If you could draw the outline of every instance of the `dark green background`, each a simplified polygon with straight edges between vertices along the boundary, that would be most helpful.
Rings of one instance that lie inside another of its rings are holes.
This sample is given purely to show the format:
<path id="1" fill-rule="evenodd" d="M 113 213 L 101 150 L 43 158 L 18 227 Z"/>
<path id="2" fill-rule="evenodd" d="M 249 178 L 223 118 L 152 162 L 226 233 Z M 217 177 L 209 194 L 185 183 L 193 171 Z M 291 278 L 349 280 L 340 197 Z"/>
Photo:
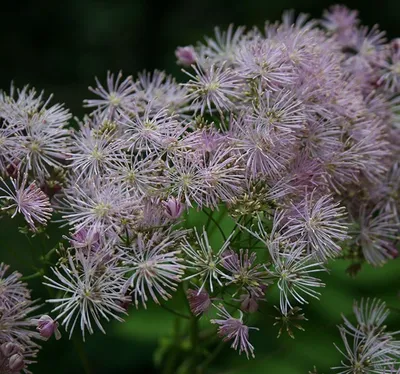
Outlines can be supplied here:
<path id="1" fill-rule="evenodd" d="M 175 64 L 174 49 L 179 45 L 194 44 L 205 35 L 212 35 L 214 25 L 226 26 L 230 23 L 262 26 L 265 20 L 277 20 L 285 9 L 291 8 L 320 17 L 323 9 L 335 2 L 310 0 L 298 1 L 282 0 L 278 2 L 253 0 L 242 1 L 196 0 L 158 2 L 154 0 L 143 1 L 88 1 L 48 1 L 17 2 L 2 4 L 0 42 L 0 86 L 7 90 L 12 79 L 18 87 L 28 83 L 55 95 L 55 100 L 65 102 L 75 115 L 81 116 L 84 112 L 81 107 L 82 99 L 91 97 L 86 87 L 93 84 L 95 75 L 104 78 L 107 70 L 116 71 L 122 69 L 124 73 L 134 75 L 141 70 L 164 69 L 180 77 L 180 69 Z M 224 350 L 210 373 L 232 374 L 253 373 L 306 374 L 315 365 L 326 373 L 329 367 L 338 363 L 339 357 L 331 342 L 340 340 L 335 326 L 340 322 L 340 313 L 350 314 L 353 299 L 364 296 L 381 297 L 394 307 L 399 307 L 399 259 L 377 270 L 366 266 L 354 281 L 344 273 L 347 263 L 339 262 L 332 265 L 331 273 L 323 276 L 327 286 L 323 291 L 321 301 L 313 301 L 305 309 L 308 322 L 304 323 L 307 332 L 297 332 L 295 341 L 285 336 L 277 340 L 277 328 L 272 326 L 273 320 L 271 307 L 268 303 L 256 317 L 260 332 L 251 331 L 251 338 L 256 348 L 257 359 L 248 361 L 228 348 Z M 156 373 L 152 363 L 152 355 L 160 338 L 171 333 L 173 317 L 164 311 L 150 306 L 149 310 L 132 310 L 126 324 L 113 323 L 107 326 L 107 336 L 97 333 L 88 339 L 84 347 L 93 373 Z M 52 340 L 46 343 L 39 357 L 39 364 L 32 368 L 35 373 L 84 373 L 74 343 L 67 341 L 66 333 L 60 342 Z M 6 220 L 0 222 L 0 260 L 11 264 L 13 268 L 28 274 L 32 272 L 32 251 L 27 240 L 18 234 L 17 229 Z M 399 36 L 400 4 L 399 0 L 370 2 L 364 1 L 346 1 L 349 7 L 359 9 L 362 20 L 369 25 L 377 23 L 392 37 Z M 40 282 L 31 281 L 30 286 L 36 290 L 35 297 L 47 298 L 46 293 L 40 290 Z M 390 322 L 394 328 L 400 329 L 399 315 L 393 312 Z M 34 240 L 36 255 L 40 254 L 42 243 Z M 276 300 L 276 295 L 271 295 L 269 302 Z M 47 250 L 52 246 L 48 242 Z"/>

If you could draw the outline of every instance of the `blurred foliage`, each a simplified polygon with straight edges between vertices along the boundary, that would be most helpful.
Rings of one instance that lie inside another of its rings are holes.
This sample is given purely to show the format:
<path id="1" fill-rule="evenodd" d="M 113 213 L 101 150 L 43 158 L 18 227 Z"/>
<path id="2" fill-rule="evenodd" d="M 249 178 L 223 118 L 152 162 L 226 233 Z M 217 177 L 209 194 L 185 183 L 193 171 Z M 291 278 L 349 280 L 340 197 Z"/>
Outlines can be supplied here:
<path id="1" fill-rule="evenodd" d="M 14 1 L 2 6 L 0 42 L 2 47 L 0 86 L 7 90 L 12 79 L 18 87 L 28 83 L 49 93 L 54 93 L 56 101 L 65 102 L 75 115 L 80 116 L 84 113 L 81 104 L 83 99 L 91 96 L 86 87 L 94 83 L 94 75 L 104 79 L 107 70 L 116 71 L 122 69 L 124 73 L 133 75 L 142 70 L 163 69 L 181 77 L 180 68 L 175 65 L 174 49 L 179 45 L 193 44 L 205 35 L 212 35 L 214 25 L 225 27 L 230 23 L 262 26 L 267 19 L 273 21 L 279 19 L 283 10 L 292 8 L 319 18 L 324 8 L 336 2 L 305 0 L 301 1 L 283 0 L 276 2 L 254 0 L 229 2 L 220 0 L 179 0 L 160 2 L 153 0 L 129 1 L 102 1 L 88 0 L 55 2 L 47 1 Z M 296 338 L 292 339 L 285 333 L 277 340 L 279 326 L 273 326 L 276 314 L 272 304 L 278 300 L 277 292 L 272 292 L 251 323 L 260 327 L 260 331 L 251 331 L 251 338 L 256 350 L 256 359 L 248 361 L 226 346 L 209 372 L 223 374 L 256 373 L 304 374 L 316 366 L 319 373 L 328 372 L 328 368 L 338 362 L 339 356 L 332 343 L 340 340 L 336 326 L 340 321 L 340 313 L 350 315 L 354 298 L 368 297 L 380 297 L 391 306 L 399 308 L 399 272 L 400 258 L 381 268 L 363 267 L 354 280 L 344 272 L 350 264 L 341 260 L 330 265 L 331 271 L 323 276 L 326 286 L 319 301 L 313 301 L 302 310 L 309 321 L 300 321 L 306 331 L 294 331 Z M 153 355 L 160 343 L 172 337 L 175 317 L 163 309 L 150 305 L 148 310 L 132 308 L 126 324 L 112 323 L 107 326 L 107 336 L 98 332 L 83 345 L 78 334 L 69 341 L 66 332 L 62 341 L 49 340 L 39 355 L 39 363 L 32 368 L 35 373 L 84 373 L 82 359 L 93 374 L 112 373 L 156 373 Z M 4 219 L 0 223 L 0 260 L 12 265 L 12 269 L 27 274 L 34 273 L 35 258 L 48 251 L 57 243 L 34 238 L 30 242 L 18 232 L 16 222 Z M 347 6 L 358 9 L 363 22 L 368 25 L 378 23 L 391 39 L 399 35 L 400 0 L 374 2 L 354 0 L 345 2 Z M 49 296 L 38 280 L 31 280 L 29 285 L 43 302 Z M 400 316 L 394 310 L 389 321 L 398 331 Z M 60 232 L 54 224 L 51 228 L 52 238 L 59 237 Z M 224 220 L 228 230 L 233 224 L 231 220 Z M 212 240 L 219 240 L 216 229 Z"/>

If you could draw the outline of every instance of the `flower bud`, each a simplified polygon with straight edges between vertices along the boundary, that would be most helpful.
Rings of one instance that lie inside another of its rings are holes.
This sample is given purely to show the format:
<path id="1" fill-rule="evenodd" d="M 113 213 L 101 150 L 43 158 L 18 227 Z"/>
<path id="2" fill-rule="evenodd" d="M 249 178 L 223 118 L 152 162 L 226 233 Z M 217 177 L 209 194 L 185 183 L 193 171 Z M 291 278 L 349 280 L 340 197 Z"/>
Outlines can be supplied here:
<path id="1" fill-rule="evenodd" d="M 15 354 L 20 352 L 20 348 L 19 345 L 11 342 L 6 342 L 8 343 L 3 343 L 0 347 L 1 352 L 5 357 L 9 357 Z"/>
<path id="2" fill-rule="evenodd" d="M 264 300 L 265 294 L 265 293 L 267 286 L 263 284 L 255 288 L 248 290 L 250 291 L 240 296 L 239 301 L 241 301 L 240 309 L 245 312 L 251 313 L 255 313 L 258 310 L 259 306 L 259 301 Z"/>
<path id="3" fill-rule="evenodd" d="M 184 209 L 184 204 L 183 204 L 178 200 L 173 197 L 170 197 L 167 201 L 163 201 L 162 203 L 164 207 L 166 216 L 171 219 L 177 219 L 182 213 Z"/>
<path id="4" fill-rule="evenodd" d="M 392 40 L 390 44 L 394 53 L 395 54 L 400 53 L 400 38 L 396 38 Z"/>
<path id="5" fill-rule="evenodd" d="M 126 311 L 127 312 L 129 308 L 132 303 L 132 298 L 128 295 L 124 295 L 118 303 L 120 307 Z"/>
<path id="6" fill-rule="evenodd" d="M 83 248 L 87 248 L 96 252 L 100 247 L 100 237 L 99 232 L 95 231 L 90 231 L 84 228 L 81 228 L 81 229 L 73 234 L 70 241 L 71 245 L 73 246 L 77 249 Z"/>
<path id="7" fill-rule="evenodd" d="M 388 255 L 393 259 L 397 258 L 399 255 L 399 253 L 397 249 L 395 244 L 388 242 L 384 243 L 383 242 L 382 246 L 385 250 L 386 249 Z"/>
<path id="8" fill-rule="evenodd" d="M 13 372 L 17 373 L 22 370 L 25 366 L 25 364 L 23 356 L 19 354 L 15 354 L 10 357 L 8 365 L 11 372 Z"/>
<path id="9" fill-rule="evenodd" d="M 177 63 L 180 65 L 188 67 L 189 66 L 195 63 L 197 59 L 196 54 L 193 47 L 191 46 L 188 46 L 184 47 L 178 47 L 175 52 L 175 54 L 178 60 Z"/>
<path id="10" fill-rule="evenodd" d="M 192 289 L 188 289 L 187 292 L 187 297 L 191 311 L 195 316 L 199 316 L 204 313 L 208 311 L 212 304 L 212 302 L 207 291 L 204 288 L 200 291 Z"/>
<path id="11" fill-rule="evenodd" d="M 241 301 L 240 309 L 243 311 L 251 313 L 255 313 L 258 309 L 258 303 L 256 299 L 254 298 L 249 294 L 245 294 L 240 297 Z"/>
<path id="12" fill-rule="evenodd" d="M 47 315 L 42 315 L 38 321 L 37 325 L 37 329 L 42 337 L 46 340 L 47 340 L 54 334 L 57 340 L 61 338 L 61 335 L 58 329 L 59 324 L 55 321 L 49 316 Z"/>

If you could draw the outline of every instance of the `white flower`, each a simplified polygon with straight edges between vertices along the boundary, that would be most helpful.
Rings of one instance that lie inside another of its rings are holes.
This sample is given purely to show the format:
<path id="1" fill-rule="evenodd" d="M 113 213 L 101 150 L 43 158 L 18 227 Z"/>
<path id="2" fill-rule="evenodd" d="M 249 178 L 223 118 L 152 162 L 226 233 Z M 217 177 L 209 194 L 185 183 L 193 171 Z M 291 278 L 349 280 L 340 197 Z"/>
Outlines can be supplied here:
<path id="1" fill-rule="evenodd" d="M 176 244 L 176 239 L 164 232 L 165 238 L 161 239 L 159 233 L 157 232 L 151 236 L 146 236 L 139 234 L 133 243 L 131 248 L 123 248 L 125 252 L 124 261 L 128 274 L 133 273 L 126 283 L 132 287 L 136 307 L 138 307 L 139 299 L 145 307 L 150 295 L 154 302 L 159 303 L 158 296 L 161 296 L 165 301 L 172 297 L 169 292 L 176 291 L 176 287 L 184 273 L 185 266 L 181 263 L 182 259 L 178 257 L 181 251 L 172 249 Z"/>
<path id="2" fill-rule="evenodd" d="M 277 278 L 278 282 L 278 287 L 280 291 L 280 305 L 281 311 L 285 316 L 289 309 L 293 309 L 292 303 L 290 299 L 292 298 L 301 304 L 308 303 L 305 297 L 309 296 L 318 299 L 319 293 L 314 289 L 326 286 L 320 279 L 313 276 L 314 273 L 324 271 L 323 262 L 315 262 L 315 257 L 312 255 L 304 255 L 304 244 L 298 243 L 288 245 L 277 240 L 269 243 L 268 248 L 272 258 L 273 265 L 272 276 Z"/>
<path id="3" fill-rule="evenodd" d="M 223 285 L 219 277 L 230 279 L 229 275 L 225 274 L 219 267 L 221 262 L 223 259 L 223 254 L 230 244 L 230 240 L 233 234 L 226 240 L 219 250 L 215 253 L 209 242 L 207 233 L 204 227 L 201 235 L 199 235 L 195 227 L 195 233 L 196 241 L 194 245 L 190 244 L 186 237 L 182 246 L 183 250 L 187 256 L 186 262 L 187 268 L 193 270 L 194 274 L 186 277 L 185 280 L 187 280 L 198 276 L 202 282 L 199 292 L 204 288 L 207 282 L 212 293 L 214 289 L 214 281 L 218 283 L 221 287 Z"/>
<path id="4" fill-rule="evenodd" d="M 100 256 L 91 256 L 85 257 L 82 252 L 78 252 L 74 258 L 69 253 L 67 263 L 61 263 L 58 268 L 51 268 L 57 280 L 54 280 L 46 276 L 44 277 L 47 281 L 46 285 L 62 292 L 59 297 L 47 300 L 47 302 L 58 304 L 51 312 L 58 312 L 56 320 L 62 320 L 61 324 L 64 326 L 66 331 L 70 330 L 70 336 L 78 323 L 84 339 L 86 329 L 91 335 L 94 332 L 93 325 L 96 325 L 104 334 L 105 331 L 101 323 L 103 317 L 107 322 L 112 318 L 122 322 L 123 320 L 118 314 L 126 312 L 122 305 L 122 301 L 126 298 L 123 292 L 124 288 L 125 280 L 122 275 L 122 270 L 119 269 L 111 259 L 109 262 L 99 261 Z"/>
<path id="5" fill-rule="evenodd" d="M 28 177 L 26 172 L 23 176 L 22 181 L 20 179 L 20 175 L 18 175 L 17 179 L 10 178 L 13 188 L 12 190 L 4 181 L 0 176 L 0 182 L 3 182 L 3 187 L 0 186 L 0 192 L 3 192 L 5 195 L 0 196 L 0 199 L 4 199 L 12 202 L 11 205 L 6 205 L 3 209 L 11 209 L 15 208 L 12 218 L 18 213 L 22 213 L 25 219 L 33 231 L 36 231 L 35 223 L 38 223 L 42 225 L 46 225 L 51 216 L 53 210 L 50 203 L 48 196 L 37 186 L 36 181 L 31 182 L 28 186 L 26 186 Z"/>

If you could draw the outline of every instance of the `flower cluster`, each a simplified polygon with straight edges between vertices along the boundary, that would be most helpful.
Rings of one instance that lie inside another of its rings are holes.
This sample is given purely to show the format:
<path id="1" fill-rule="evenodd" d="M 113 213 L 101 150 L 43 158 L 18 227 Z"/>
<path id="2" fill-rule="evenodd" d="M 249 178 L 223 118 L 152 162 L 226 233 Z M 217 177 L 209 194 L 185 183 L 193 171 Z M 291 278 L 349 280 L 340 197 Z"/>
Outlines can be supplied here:
<path id="1" fill-rule="evenodd" d="M 317 299 L 324 283 L 318 278 L 330 259 L 349 258 L 357 267 L 364 263 L 379 266 L 397 256 L 399 193 L 400 109 L 400 51 L 398 39 L 389 43 L 377 26 L 369 29 L 359 25 L 357 13 L 341 6 L 334 6 L 318 21 L 286 13 L 280 23 L 267 23 L 263 29 L 230 26 L 225 32 L 217 29 L 214 36 L 195 46 L 179 47 L 175 54 L 188 78 L 182 85 L 164 72 L 140 73 L 136 79 L 108 73 L 105 86 L 96 78 L 96 86 L 89 89 L 97 98 L 85 100 L 85 106 L 92 111 L 71 129 L 64 128 L 71 115 L 60 105 L 51 106 L 29 88 L 0 96 L 0 173 L 11 178 L 0 187 L 3 210 L 12 209 L 23 214 L 33 230 L 36 224 L 46 225 L 53 209 L 69 232 L 50 275 L 44 282 L 58 293 L 47 302 L 54 304 L 55 321 L 47 316 L 40 319 L 38 329 L 44 339 L 57 332 L 59 322 L 71 335 L 76 327 L 92 334 L 96 328 L 104 332 L 103 320 L 122 320 L 132 302 L 138 308 L 152 302 L 163 306 L 180 287 L 187 299 L 191 315 L 195 321 L 215 306 L 219 316 L 210 320 L 218 326 L 218 335 L 247 356 L 254 356 L 254 348 L 249 340 L 248 317 L 261 308 L 270 287 L 276 283 L 280 293 L 279 318 L 286 323 L 311 299 Z M 341 332 L 344 339 L 354 338 L 354 348 L 346 343 L 346 355 L 353 366 L 365 359 L 379 367 L 388 367 L 380 364 L 393 353 L 392 335 L 381 335 L 379 304 L 358 307 L 359 326 L 353 326 L 346 320 Z M 190 217 L 195 216 L 207 219 L 194 227 Z M 351 373 L 350 365 L 344 364 L 342 373 Z"/>
<path id="2" fill-rule="evenodd" d="M 20 280 L 21 274 L 16 272 L 6 275 L 9 267 L 2 263 L 0 265 L 0 372 L 9 374 L 18 373 L 22 370 L 28 374 L 27 366 L 34 361 L 40 347 L 36 341 L 41 337 L 34 329 L 35 325 L 35 318 L 31 315 L 37 308 L 35 302 L 31 300 L 30 292 L 26 284 Z"/>
<path id="3" fill-rule="evenodd" d="M 333 368 L 343 374 L 347 374 L 367 372 L 382 374 L 396 372 L 394 368 L 398 364 L 400 357 L 400 341 L 396 339 L 397 332 L 391 332 L 387 331 L 387 327 L 384 323 L 389 314 L 389 310 L 384 302 L 376 299 L 372 300 L 363 300 L 359 303 L 355 302 L 353 309 L 357 323 L 353 324 L 343 316 L 344 321 L 344 325 L 338 327 L 345 347 L 344 351 L 337 347 L 344 357 L 341 366 Z"/>

